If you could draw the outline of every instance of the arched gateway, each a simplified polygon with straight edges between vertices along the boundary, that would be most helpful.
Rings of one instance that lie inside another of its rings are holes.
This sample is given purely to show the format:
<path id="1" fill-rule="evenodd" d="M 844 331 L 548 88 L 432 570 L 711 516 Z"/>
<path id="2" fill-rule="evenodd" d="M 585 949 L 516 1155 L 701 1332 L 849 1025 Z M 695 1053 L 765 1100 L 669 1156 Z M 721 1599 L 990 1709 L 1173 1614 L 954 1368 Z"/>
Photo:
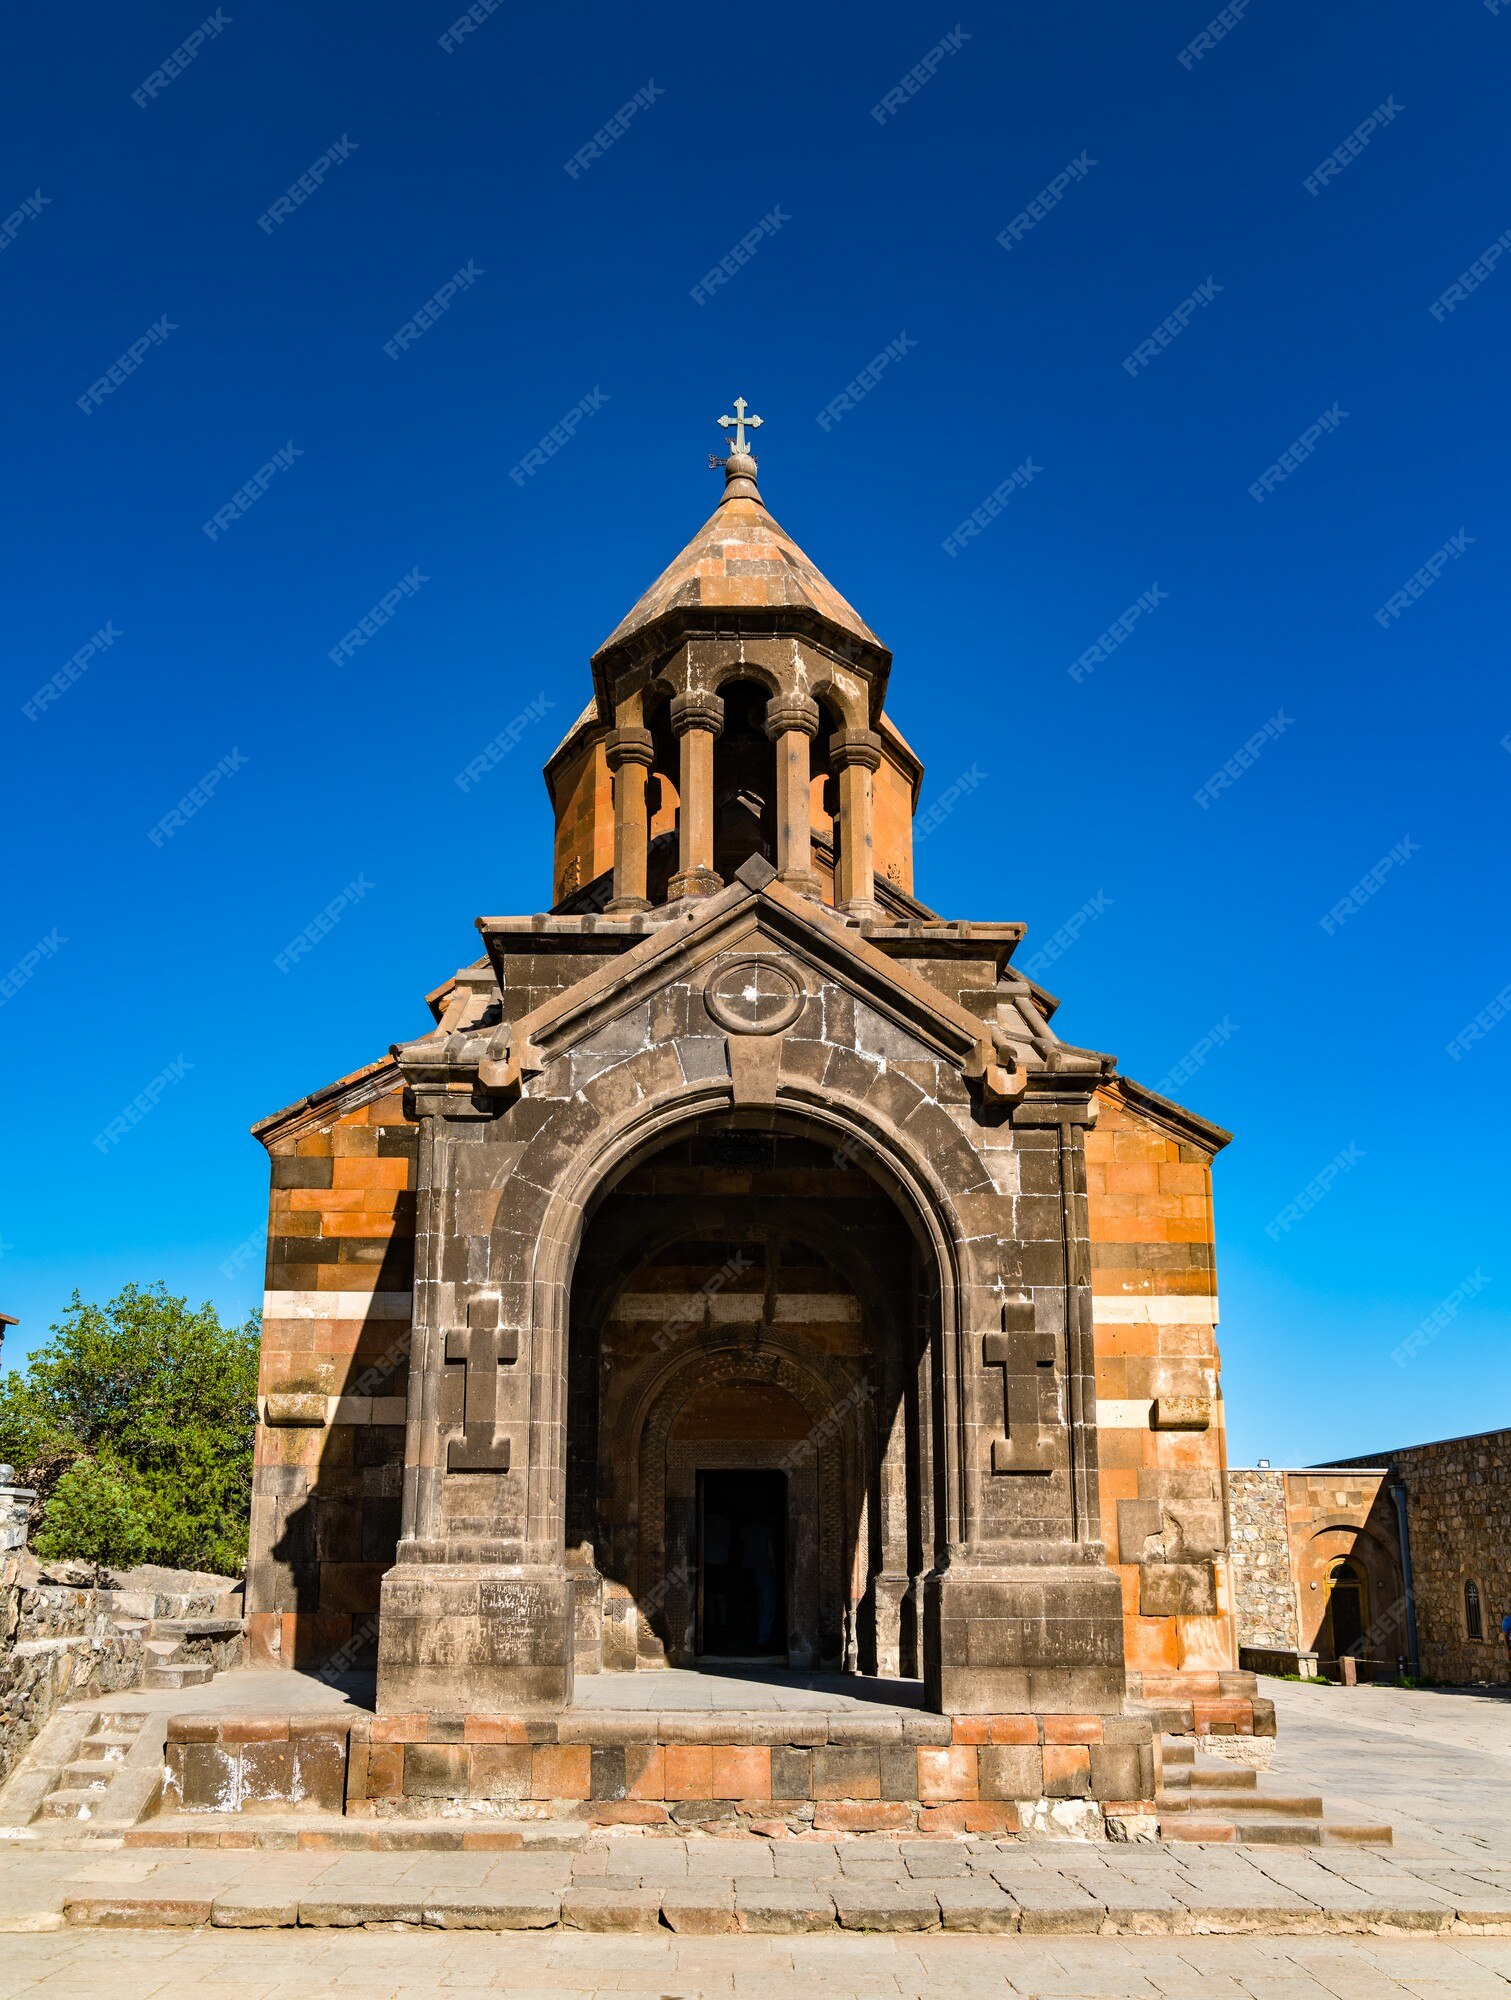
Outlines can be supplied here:
<path id="1" fill-rule="evenodd" d="M 1012 964 L 1021 925 L 942 920 L 911 893 L 918 763 L 884 712 L 891 655 L 764 510 L 749 452 L 732 451 L 714 517 L 593 657 L 593 700 L 546 765 L 556 817 L 556 904 L 548 915 L 478 919 L 486 953 L 434 994 L 435 1030 L 258 1128 L 275 1161 L 251 1603 L 253 1642 L 271 1659 L 377 1656 L 380 1709 L 495 1715 L 568 1708 L 581 1678 L 741 1663 L 923 1680 L 928 1705 L 952 1715 L 1117 1715 L 1129 1697 L 1241 1697 L 1227 1610 L 1208 1165 L 1225 1135 L 1054 1034 L 1051 997 Z M 488 752 L 463 777 L 480 784 L 503 751 Z"/>

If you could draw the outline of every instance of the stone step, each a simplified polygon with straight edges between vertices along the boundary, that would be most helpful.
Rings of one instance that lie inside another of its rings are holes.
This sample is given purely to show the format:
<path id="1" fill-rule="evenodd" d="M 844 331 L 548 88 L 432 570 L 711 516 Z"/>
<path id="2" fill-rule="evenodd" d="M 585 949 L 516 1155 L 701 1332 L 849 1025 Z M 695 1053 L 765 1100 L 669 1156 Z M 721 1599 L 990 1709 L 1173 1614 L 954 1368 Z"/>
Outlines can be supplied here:
<path id="1" fill-rule="evenodd" d="M 1161 1812 L 1160 1839 L 1173 1843 L 1196 1841 L 1291 1846 L 1392 1846 L 1393 1831 L 1389 1826 L 1286 1817 L 1264 1818 L 1256 1816 L 1178 1813 L 1166 1818 Z"/>
<path id="2" fill-rule="evenodd" d="M 197 1617 L 163 1618 L 153 1620 L 153 1636 L 165 1638 L 233 1638 L 242 1632 L 242 1621 L 236 1617 L 201 1616 Z"/>
<path id="3" fill-rule="evenodd" d="M 134 1735 L 109 1732 L 97 1732 L 84 1738 L 79 1747 L 79 1756 L 106 1763 L 120 1761 L 127 1753 L 136 1739 Z"/>
<path id="4" fill-rule="evenodd" d="M 122 1841 L 129 1848 L 255 1849 L 450 1852 L 467 1850 L 556 1854 L 579 1852 L 594 1830 L 585 1822 L 432 1819 L 354 1820 L 339 1814 L 301 1812 L 297 1815 L 270 1809 L 266 1814 L 244 1810 L 227 1814 L 198 1812 L 156 1815 L 125 1831 Z"/>
<path id="5" fill-rule="evenodd" d="M 1195 1792 L 1252 1792 L 1259 1783 L 1259 1771 L 1246 1769 L 1240 1764 L 1229 1764 L 1226 1770 L 1211 1770 L 1211 1766 L 1194 1765 L 1185 1775 L 1185 1782 Z"/>
<path id="6" fill-rule="evenodd" d="M 1166 1739 L 1163 1746 L 1163 1760 L 1166 1767 L 1177 1766 L 1193 1766 L 1195 1762 L 1195 1752 L 1193 1746 L 1188 1743 L 1176 1742 Z"/>
<path id="7" fill-rule="evenodd" d="M 64 1788 L 52 1791 L 42 1802 L 39 1817 L 51 1820 L 77 1820 L 91 1818 L 102 1801 L 103 1788 L 89 1790 Z"/>
<path id="8" fill-rule="evenodd" d="M 1324 1809 L 1320 1796 L 1208 1791 L 1196 1795 L 1179 1790 L 1157 1794 L 1157 1803 L 1161 1814 L 1176 1816 L 1193 1814 L 1238 1817 L 1321 1819 Z"/>
<path id="9" fill-rule="evenodd" d="M 1160 1813 L 1160 1838 L 1168 1842 L 1216 1842 L 1233 1843 L 1237 1837 L 1235 1825 L 1230 1819 L 1179 1811 L 1167 1818 L 1162 1807 Z"/>
<path id="10" fill-rule="evenodd" d="M 1266 1793 L 1238 1793 L 1223 1795 L 1206 1794 L 1207 1797 L 1220 1797 L 1222 1802 L 1216 1809 L 1227 1815 L 1242 1819 L 1251 1816 L 1273 1818 L 1322 1819 L 1325 1810 L 1324 1801 L 1317 1795 Z"/>
<path id="11" fill-rule="evenodd" d="M 214 1669 L 206 1663 L 183 1663 L 152 1666 L 148 1668 L 144 1684 L 149 1688 L 183 1688 L 203 1685 L 213 1679 Z"/>
<path id="12" fill-rule="evenodd" d="M 62 1781 L 60 1789 L 103 1792 L 114 1774 L 116 1766 L 104 1760 L 79 1758 L 64 1765 L 59 1773 Z"/>
<path id="13" fill-rule="evenodd" d="M 1390 1824 L 1344 1823 L 1326 1821 L 1322 1824 L 1324 1846 L 1393 1845 L 1393 1829 Z"/>
<path id="14" fill-rule="evenodd" d="M 95 1727 L 91 1734 L 95 1737 L 105 1737 L 128 1744 L 136 1740 L 146 1720 L 146 1712 L 139 1710 L 118 1711 L 100 1710 L 95 1717 Z"/>

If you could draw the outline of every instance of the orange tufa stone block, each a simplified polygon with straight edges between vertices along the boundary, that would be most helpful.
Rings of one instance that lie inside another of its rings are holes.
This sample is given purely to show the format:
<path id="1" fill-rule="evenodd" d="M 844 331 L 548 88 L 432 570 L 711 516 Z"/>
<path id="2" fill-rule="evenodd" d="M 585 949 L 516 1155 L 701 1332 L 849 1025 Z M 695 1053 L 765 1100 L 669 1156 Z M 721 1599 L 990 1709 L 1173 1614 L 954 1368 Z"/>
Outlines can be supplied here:
<path id="1" fill-rule="evenodd" d="M 918 1818 L 918 1831 L 926 1835 L 1017 1833 L 1021 1829 L 1017 1805 L 1011 1802 L 993 1803 L 963 1802 L 920 1807 Z"/>
<path id="2" fill-rule="evenodd" d="M 1040 1740 L 1037 1717 L 1030 1715 L 1004 1715 L 989 1718 L 990 1743 L 999 1746 L 1037 1746 Z"/>
<path id="3" fill-rule="evenodd" d="M 771 1796 L 771 1753 L 769 1747 L 716 1747 L 712 1751 L 712 1787 L 709 1797 L 722 1800 L 769 1800 Z"/>
<path id="4" fill-rule="evenodd" d="M 975 1801 L 979 1794 L 978 1760 L 975 1747 L 947 1748 L 920 1747 L 917 1752 L 918 1768 L 918 1794 L 920 1802 Z"/>
<path id="5" fill-rule="evenodd" d="M 952 1722 L 952 1738 L 954 1745 L 988 1745 L 992 1740 L 990 1732 L 991 1722 L 989 1717 L 977 1716 L 973 1717 L 955 1717 Z"/>
<path id="6" fill-rule="evenodd" d="M 688 1745 L 667 1745 L 664 1749 L 664 1797 L 669 1800 L 701 1800 L 713 1797 L 713 1752 L 711 1747 Z"/>
<path id="7" fill-rule="evenodd" d="M 335 1190 L 385 1188 L 403 1190 L 409 1186 L 410 1162 L 400 1157 L 357 1157 L 337 1157 L 333 1164 L 333 1186 Z"/>
<path id="8" fill-rule="evenodd" d="M 1063 1714 L 1043 1716 L 1043 1741 L 1045 1745 L 1100 1744 L 1103 1736 L 1102 1719 L 1096 1716 Z"/>
<path id="9" fill-rule="evenodd" d="M 591 1793 L 591 1751 L 588 1745 L 539 1745 L 534 1750 L 531 1767 L 531 1796 L 536 1799 L 560 1799 L 587 1800 Z"/>
<path id="10" fill-rule="evenodd" d="M 468 1743 L 501 1743 L 515 1745 L 526 1744 L 529 1740 L 525 1723 L 517 1718 L 476 1715 L 468 1715 L 464 1721 L 463 1740 Z"/>

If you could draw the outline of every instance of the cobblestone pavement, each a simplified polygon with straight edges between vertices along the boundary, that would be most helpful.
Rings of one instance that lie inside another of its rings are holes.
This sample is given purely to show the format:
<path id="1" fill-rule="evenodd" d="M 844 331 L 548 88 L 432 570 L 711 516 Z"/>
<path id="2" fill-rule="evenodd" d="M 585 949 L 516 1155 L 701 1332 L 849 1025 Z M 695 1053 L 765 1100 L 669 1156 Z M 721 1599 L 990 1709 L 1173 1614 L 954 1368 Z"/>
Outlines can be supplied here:
<path id="1" fill-rule="evenodd" d="M 634 1994 L 681 2000 L 872 2000 L 915 1995 L 920 2000 L 1094 2000 L 1397 2000 L 1507 2000 L 1511 1992 L 1511 1940 L 1202 1939 L 1184 1940 L 898 1938 L 894 1937 L 701 1939 L 387 1934 L 67 1931 L 6 1939 L 0 1963 L 0 1995 L 10 2000 L 199 2000 L 231 1991 L 240 2000 L 444 2000 L 453 1995 L 491 1994 L 571 2000 Z"/>
<path id="2" fill-rule="evenodd" d="M 1426 1850 L 1511 1860 L 1511 1689 L 1404 1690 L 1389 1686 L 1322 1687 L 1264 1677 L 1259 1685 L 1277 1706 L 1278 1746 L 1270 1773 L 1324 1795 L 1333 1816 L 1392 1821 L 1396 1831 L 1396 1853 L 1409 1856 Z"/>

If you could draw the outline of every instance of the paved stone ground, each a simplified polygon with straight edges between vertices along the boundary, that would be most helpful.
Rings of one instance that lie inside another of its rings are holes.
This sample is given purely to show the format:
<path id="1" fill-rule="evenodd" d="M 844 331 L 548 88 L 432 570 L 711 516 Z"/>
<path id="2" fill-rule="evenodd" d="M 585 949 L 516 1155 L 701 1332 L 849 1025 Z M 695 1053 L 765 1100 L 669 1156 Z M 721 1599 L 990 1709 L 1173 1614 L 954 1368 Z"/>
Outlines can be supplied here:
<path id="1" fill-rule="evenodd" d="M 1270 1773 L 1324 1796 L 1334 1817 L 1391 1821 L 1396 1830 L 1396 1852 L 1491 1856 L 1511 1862 L 1511 1689 L 1405 1690 L 1387 1686 L 1323 1687 L 1266 1678 L 1259 1685 L 1277 1707 L 1278 1745 Z"/>
<path id="2" fill-rule="evenodd" d="M 158 1713 L 239 1713 L 288 1714 L 371 1706 L 376 1676 L 360 1672 L 330 1677 L 284 1669 L 235 1668 L 215 1675 L 207 1684 L 186 1688 L 132 1688 L 113 1696 L 75 1703 L 71 1707 L 89 1709 L 111 1708 Z"/>
<path id="3" fill-rule="evenodd" d="M 7 1940 L 0 1975 L 3 2000 L 197 2000 L 231 1990 L 242 2000 L 443 2000 L 454 1994 L 508 1994 L 515 2000 L 575 2000 L 629 1994 L 684 2000 L 878 2000 L 883 1996 L 917 1996 L 917 2000 L 1094 2000 L 1460 2000 L 1507 2000 L 1511 1993 L 1511 1941 L 1274 1939 L 1135 1940 L 848 1937 L 829 1939 L 700 1939 L 387 1934 L 69 1931 Z"/>
<path id="4" fill-rule="evenodd" d="M 580 1676 L 574 1685 L 574 1706 L 585 1709 L 762 1713 L 774 1711 L 861 1713 L 923 1707 L 923 1682 L 914 1680 L 877 1680 L 855 1675 L 801 1673 L 785 1669 L 766 1670 L 753 1666 L 732 1667 L 725 1672 L 709 1666 L 698 1670 L 674 1669 Z"/>
<path id="5" fill-rule="evenodd" d="M 12 1848 L 0 1866 L 0 1928 L 24 1932 L 66 1926 L 330 1929 L 370 1923 L 469 1929 L 775 1934 L 865 1931 L 1171 1936 L 1227 1932 L 1261 1934 L 1501 1934 L 1511 1937 L 1511 1865 L 1490 1859 L 1429 1856 L 1409 1861 L 1380 1850 L 1189 1844 L 1120 1846 L 1109 1843 L 922 1840 L 765 1841 L 599 1835 L 575 1853 L 198 1849 Z"/>
<path id="6" fill-rule="evenodd" d="M 1475 1692 L 1322 1689 L 1267 1681 L 1282 1713 L 1276 1774 L 1399 1827 L 1396 1850 L 859 1840 L 838 1843 L 598 1838 L 580 1854 L 8 1849 L 0 1856 L 0 1996 L 108 1994 L 108 2000 L 186 2000 L 234 1986 L 240 2000 L 300 2000 L 497 1992 L 559 1996 L 640 1993 L 681 2000 L 853 2000 L 891 1994 L 941 2000 L 1020 1995 L 1097 2000 L 1511 2000 L 1511 1701 Z M 451 1923 L 557 1923 L 582 1929 L 456 1931 Z M 1338 1927 L 1392 1926 L 1395 1935 L 1272 1935 Z M 926 1934 L 870 1934 L 880 1922 L 944 1923 Z M 757 1926 L 743 1936 L 697 1934 L 676 1924 Z M 955 1920 L 1007 1924 L 1010 1935 L 953 1932 Z M 178 1928 L 109 1928 L 147 1918 Z M 231 1689 L 223 1705 L 246 1706 L 246 1688 Z M 399 1916 L 437 1927 L 386 1929 Z M 1231 1928 L 1265 1935 L 1186 1935 Z"/>

